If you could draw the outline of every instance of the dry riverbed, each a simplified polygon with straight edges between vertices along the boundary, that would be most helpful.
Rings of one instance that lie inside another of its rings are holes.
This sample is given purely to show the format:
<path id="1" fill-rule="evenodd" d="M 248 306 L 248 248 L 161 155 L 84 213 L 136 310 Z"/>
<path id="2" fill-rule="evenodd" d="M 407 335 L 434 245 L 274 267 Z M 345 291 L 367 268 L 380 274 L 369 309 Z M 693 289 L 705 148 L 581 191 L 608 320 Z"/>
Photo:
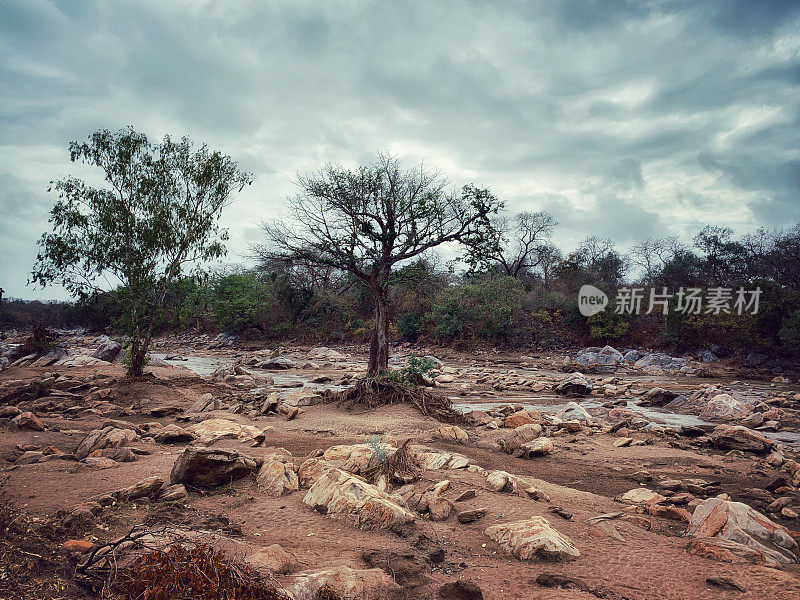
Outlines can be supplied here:
<path id="1" fill-rule="evenodd" d="M 634 600 L 706 598 L 800 598 L 798 551 L 800 466 L 797 462 L 799 389 L 796 375 L 746 369 L 725 361 L 706 364 L 690 361 L 684 369 L 639 368 L 633 361 L 583 365 L 586 374 L 567 373 L 576 355 L 487 353 L 398 348 L 392 361 L 399 367 L 410 354 L 433 354 L 439 361 L 435 392 L 448 396 L 465 420 L 444 424 L 406 405 L 385 406 L 362 414 L 319 401 L 324 390 L 343 390 L 365 374 L 364 348 L 263 347 L 204 337 L 158 339 L 146 377 L 125 381 L 122 366 L 93 357 L 105 339 L 65 337 L 65 351 L 52 362 L 29 359 L 0 372 L 0 417 L 5 566 L 0 581 L 1 596 L 79 598 L 105 573 L 93 550 L 127 535 L 136 526 L 150 534 L 154 544 L 165 542 L 165 530 L 209 543 L 248 563 L 294 598 L 316 598 L 322 585 L 346 598 L 614 598 Z M 31 528 L 26 542 L 12 540 L 13 521 Z M 123 562 L 144 551 L 131 543 L 114 558 Z"/>

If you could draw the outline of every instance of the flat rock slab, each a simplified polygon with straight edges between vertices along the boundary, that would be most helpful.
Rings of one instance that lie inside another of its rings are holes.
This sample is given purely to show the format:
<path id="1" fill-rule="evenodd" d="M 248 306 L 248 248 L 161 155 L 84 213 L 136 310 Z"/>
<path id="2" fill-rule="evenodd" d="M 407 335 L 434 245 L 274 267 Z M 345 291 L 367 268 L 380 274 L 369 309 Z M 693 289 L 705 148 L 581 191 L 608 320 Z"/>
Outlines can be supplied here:
<path id="1" fill-rule="evenodd" d="M 798 544 L 784 527 L 775 523 L 768 518 L 744 503 L 727 501 L 720 498 L 709 498 L 697 506 L 690 522 L 687 534 L 696 538 L 688 548 L 691 553 L 717 558 L 714 554 L 716 549 L 718 554 L 724 556 L 733 555 L 747 562 L 761 562 L 771 565 L 794 563 L 798 562 L 797 556 Z"/>
<path id="2" fill-rule="evenodd" d="M 414 514 L 402 506 L 394 499 L 384 492 L 360 478 L 338 468 L 332 468 L 323 472 L 310 487 L 303 500 L 305 504 L 325 514 L 344 514 L 355 526 L 364 529 L 399 529 L 415 520 Z"/>
<path id="3" fill-rule="evenodd" d="M 488 537 L 499 544 L 505 550 L 521 560 L 529 560 L 535 558 L 540 558 L 546 560 L 571 560 L 580 557 L 580 552 L 568 537 L 554 529 L 546 518 L 537 516 L 524 521 L 495 525 L 487 528 L 485 532 Z"/>

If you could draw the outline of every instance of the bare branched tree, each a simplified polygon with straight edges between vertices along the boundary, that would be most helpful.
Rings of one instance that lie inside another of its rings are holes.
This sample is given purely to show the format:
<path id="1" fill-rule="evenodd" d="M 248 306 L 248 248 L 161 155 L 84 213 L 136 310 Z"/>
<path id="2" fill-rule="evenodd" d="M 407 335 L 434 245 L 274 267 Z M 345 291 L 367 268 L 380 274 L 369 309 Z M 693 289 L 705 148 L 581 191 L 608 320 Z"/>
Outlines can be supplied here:
<path id="1" fill-rule="evenodd" d="M 328 266 L 348 272 L 367 284 L 372 292 L 375 316 L 375 322 L 371 337 L 368 375 L 374 377 L 387 368 L 389 352 L 388 323 L 389 280 L 395 266 L 444 243 L 461 242 L 477 248 L 491 237 L 492 227 L 490 217 L 496 214 L 501 204 L 488 190 L 469 185 L 458 191 L 449 188 L 446 181 L 436 172 L 420 166 L 412 170 L 402 170 L 396 158 L 380 154 L 375 163 L 351 171 L 331 164 L 312 174 L 299 176 L 300 192 L 290 200 L 290 216 L 288 220 L 266 223 L 263 227 L 269 241 L 255 251 L 264 258 Z"/>
<path id="2" fill-rule="evenodd" d="M 512 221 L 505 217 L 498 217 L 493 220 L 492 240 L 470 253 L 468 260 L 474 267 L 489 268 L 497 268 L 504 275 L 521 278 L 540 265 L 545 255 L 544 250 L 550 235 L 558 224 L 554 217 L 545 211 L 517 213 Z"/>

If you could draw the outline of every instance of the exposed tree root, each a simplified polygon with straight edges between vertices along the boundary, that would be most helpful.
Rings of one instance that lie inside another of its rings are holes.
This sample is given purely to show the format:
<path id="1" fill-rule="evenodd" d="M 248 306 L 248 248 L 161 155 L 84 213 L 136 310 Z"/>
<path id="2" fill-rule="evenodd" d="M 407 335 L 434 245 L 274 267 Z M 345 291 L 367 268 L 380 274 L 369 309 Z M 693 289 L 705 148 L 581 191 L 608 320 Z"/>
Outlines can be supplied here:
<path id="1" fill-rule="evenodd" d="M 396 451 L 379 464 L 368 471 L 362 474 L 367 480 L 375 483 L 382 475 L 388 483 L 395 484 L 405 484 L 418 480 L 421 475 L 421 470 L 413 460 L 409 451 L 408 446 L 411 439 L 407 439 Z"/>
<path id="2" fill-rule="evenodd" d="M 413 405 L 423 414 L 448 423 L 459 423 L 464 422 L 464 417 L 453 408 L 450 400 L 444 396 L 431 392 L 424 388 L 418 387 L 410 387 L 381 378 L 372 378 L 368 377 L 358 381 L 356 385 L 340 392 L 326 391 L 323 395 L 323 402 L 335 403 L 340 407 L 350 410 L 360 409 L 367 411 L 384 405 L 407 404 Z"/>

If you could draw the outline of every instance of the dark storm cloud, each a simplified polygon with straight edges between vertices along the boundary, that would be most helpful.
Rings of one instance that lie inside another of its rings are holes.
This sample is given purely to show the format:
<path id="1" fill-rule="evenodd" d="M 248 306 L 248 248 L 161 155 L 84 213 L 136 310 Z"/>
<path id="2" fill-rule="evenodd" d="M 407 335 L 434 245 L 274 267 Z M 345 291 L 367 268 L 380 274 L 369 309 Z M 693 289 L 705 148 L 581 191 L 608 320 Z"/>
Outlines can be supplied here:
<path id="1" fill-rule="evenodd" d="M 682 0 L 531 2 L 292 2 L 65 2 L 5 0 L 0 7 L 0 283 L 11 296 L 50 296 L 24 287 L 53 198 L 45 192 L 49 180 L 69 174 L 91 176 L 87 169 L 69 163 L 65 145 L 100 127 L 115 129 L 130 124 L 154 137 L 185 134 L 229 153 L 256 178 L 222 218 L 231 233 L 231 260 L 239 260 L 259 235 L 257 222 L 280 213 L 294 175 L 328 161 L 352 165 L 372 159 L 378 150 L 390 151 L 411 164 L 425 159 L 458 185 L 470 181 L 491 187 L 513 211 L 548 209 L 562 222 L 555 240 L 566 250 L 589 234 L 612 237 L 625 248 L 646 235 L 691 235 L 699 226 L 714 222 L 744 232 L 759 226 L 785 225 L 800 218 L 798 126 L 800 119 L 800 5 L 795 2 L 691 2 Z"/>

